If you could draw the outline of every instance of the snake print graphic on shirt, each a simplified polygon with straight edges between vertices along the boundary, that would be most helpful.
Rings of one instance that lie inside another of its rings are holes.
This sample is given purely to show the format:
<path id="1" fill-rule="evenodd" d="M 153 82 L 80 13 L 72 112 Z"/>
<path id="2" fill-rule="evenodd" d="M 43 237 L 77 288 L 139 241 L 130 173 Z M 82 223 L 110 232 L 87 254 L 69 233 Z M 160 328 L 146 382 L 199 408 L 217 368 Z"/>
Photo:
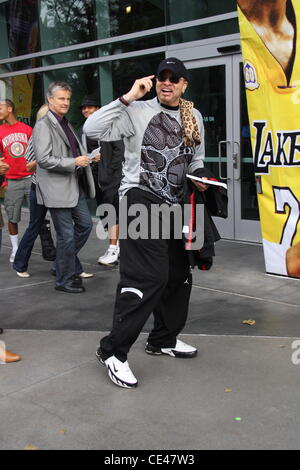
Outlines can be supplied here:
<path id="1" fill-rule="evenodd" d="M 183 184 L 188 166 L 194 154 L 194 147 L 186 147 L 183 142 L 183 136 L 182 129 L 179 122 L 173 117 L 163 112 L 161 112 L 153 117 L 149 123 L 144 135 L 141 154 L 140 182 L 140 186 L 147 189 L 161 198 L 171 203 L 176 203 L 180 201 L 182 197 Z"/>

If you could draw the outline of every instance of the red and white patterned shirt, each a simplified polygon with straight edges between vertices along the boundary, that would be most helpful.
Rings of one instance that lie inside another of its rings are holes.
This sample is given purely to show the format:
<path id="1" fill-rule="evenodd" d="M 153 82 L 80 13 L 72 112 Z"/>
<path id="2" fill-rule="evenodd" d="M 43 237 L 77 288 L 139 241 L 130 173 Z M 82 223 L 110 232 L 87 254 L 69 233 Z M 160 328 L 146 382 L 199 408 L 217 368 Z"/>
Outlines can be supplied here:
<path id="1" fill-rule="evenodd" d="M 32 134 L 32 128 L 24 123 L 18 121 L 14 125 L 4 124 L 0 126 L 0 151 L 4 160 L 10 167 L 6 174 L 6 178 L 11 179 L 19 179 L 32 175 L 27 171 L 26 166 L 27 161 L 24 157 L 28 144 L 28 142 Z"/>

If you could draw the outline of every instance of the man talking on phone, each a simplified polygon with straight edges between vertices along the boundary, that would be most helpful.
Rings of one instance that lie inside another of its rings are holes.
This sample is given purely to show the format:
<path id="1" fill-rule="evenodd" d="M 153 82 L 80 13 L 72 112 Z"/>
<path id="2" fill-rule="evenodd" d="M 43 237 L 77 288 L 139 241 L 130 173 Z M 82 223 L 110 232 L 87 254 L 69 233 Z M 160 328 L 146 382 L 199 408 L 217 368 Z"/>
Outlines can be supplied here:
<path id="1" fill-rule="evenodd" d="M 123 198 L 127 198 L 128 212 L 134 204 L 143 204 L 150 214 L 152 205 L 167 204 L 171 207 L 181 202 L 183 195 L 183 186 L 187 172 L 192 174 L 198 169 L 203 167 L 204 153 L 204 128 L 201 114 L 193 107 L 193 103 L 183 100 L 182 96 L 188 85 L 188 73 L 183 63 L 174 57 L 163 60 L 159 65 L 156 76 L 152 75 L 136 80 L 129 92 L 101 109 L 88 118 L 84 126 L 84 132 L 90 137 L 107 141 L 124 140 L 125 148 L 125 162 L 123 168 L 123 177 L 120 188 L 121 203 Z M 151 237 L 151 222 L 148 237 L 133 239 L 128 236 L 120 239 L 120 280 L 117 290 L 112 332 L 102 339 L 96 356 L 106 366 L 109 377 L 116 385 L 126 388 L 136 387 L 138 383 L 128 364 L 127 355 L 131 347 L 138 337 L 150 314 L 154 314 L 154 327 L 149 335 L 145 351 L 152 355 L 167 355 L 174 358 L 191 358 L 196 356 L 197 349 L 181 341 L 177 337 L 185 326 L 192 284 L 188 258 L 181 239 L 175 238 L 172 228 L 169 239 Z M 145 96 L 153 86 L 155 80 L 157 97 L 144 101 L 136 101 Z M 195 181 L 198 190 L 203 191 L 207 190 L 207 185 Z M 128 226 L 132 219 L 127 215 Z M 123 217 L 120 211 L 120 222 Z"/>

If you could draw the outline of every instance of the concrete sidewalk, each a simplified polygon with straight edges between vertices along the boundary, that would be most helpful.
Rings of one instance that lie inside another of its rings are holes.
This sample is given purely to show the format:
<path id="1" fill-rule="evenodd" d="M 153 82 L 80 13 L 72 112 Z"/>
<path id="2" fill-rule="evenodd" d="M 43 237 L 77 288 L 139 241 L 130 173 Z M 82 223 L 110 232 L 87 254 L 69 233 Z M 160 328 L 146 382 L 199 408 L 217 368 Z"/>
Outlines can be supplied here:
<path id="1" fill-rule="evenodd" d="M 191 360 L 180 360 L 167 357 L 151 357 L 144 353 L 145 335 L 142 335 L 132 350 L 130 364 L 139 380 L 138 389 L 126 390 L 114 386 L 107 377 L 105 369 L 95 358 L 94 353 L 99 334 L 91 332 L 49 331 L 21 331 L 11 330 L 4 334 L 9 345 L 17 345 L 23 357 L 23 362 L 1 367 L 0 424 L 0 449 L 100 449 L 105 450 L 160 449 L 298 449 L 300 445 L 299 431 L 300 427 L 299 404 L 300 367 L 292 364 L 291 338 L 257 338 L 253 337 L 185 335 L 181 338 L 199 348 L 200 356 Z"/>
<path id="2" fill-rule="evenodd" d="M 31 279 L 18 279 L 8 263 L 10 249 L 7 233 L 4 233 L 4 245 L 0 260 L 1 326 L 5 327 L 4 335 L 0 336 L 9 349 L 22 355 L 22 362 L 0 366 L 0 449 L 101 449 L 105 450 L 264 449 L 298 449 L 300 444 L 299 388 L 300 384 L 300 365 L 294 365 L 291 359 L 300 357 L 292 347 L 294 340 L 300 337 L 300 321 L 299 281 L 264 275 L 261 245 L 221 241 L 217 244 L 215 264 L 211 271 L 202 273 L 195 270 L 189 320 L 181 339 L 199 348 L 199 357 L 189 360 L 147 356 L 144 351 L 146 333 L 151 327 L 151 319 L 129 355 L 130 366 L 140 382 L 136 390 L 125 390 L 114 386 L 95 357 L 99 337 L 110 329 L 118 269 L 97 266 L 96 259 L 106 249 L 106 242 L 101 242 L 93 235 L 81 254 L 85 271 L 95 272 L 95 278 L 85 282 L 87 293 L 75 296 L 54 291 L 52 278 L 49 272 L 51 264 L 42 260 L 38 241 L 30 263 Z M 20 232 L 24 231 L 27 221 L 25 212 Z M 255 319 L 252 327 L 242 322 L 247 319 Z"/>

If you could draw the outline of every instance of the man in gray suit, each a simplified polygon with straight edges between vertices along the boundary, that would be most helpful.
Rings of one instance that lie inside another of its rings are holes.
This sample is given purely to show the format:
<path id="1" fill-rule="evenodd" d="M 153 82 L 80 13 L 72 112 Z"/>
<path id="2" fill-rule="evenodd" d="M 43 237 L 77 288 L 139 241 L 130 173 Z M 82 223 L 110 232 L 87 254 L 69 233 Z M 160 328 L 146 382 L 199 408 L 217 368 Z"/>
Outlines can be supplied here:
<path id="1" fill-rule="evenodd" d="M 77 255 L 86 242 L 92 229 L 92 221 L 86 201 L 86 197 L 95 197 L 95 191 L 92 173 L 89 166 L 90 160 L 71 126 L 65 117 L 69 110 L 72 90 L 70 86 L 63 82 L 54 82 L 48 87 L 47 96 L 49 110 L 45 117 L 38 121 L 34 129 L 33 138 L 33 145 L 37 163 L 37 182 L 36 186 L 37 202 L 49 208 L 56 232 L 57 238 L 56 277 L 55 290 L 71 293 L 81 293 L 85 290 L 82 284 L 82 280 L 79 275 L 83 270 Z"/>

